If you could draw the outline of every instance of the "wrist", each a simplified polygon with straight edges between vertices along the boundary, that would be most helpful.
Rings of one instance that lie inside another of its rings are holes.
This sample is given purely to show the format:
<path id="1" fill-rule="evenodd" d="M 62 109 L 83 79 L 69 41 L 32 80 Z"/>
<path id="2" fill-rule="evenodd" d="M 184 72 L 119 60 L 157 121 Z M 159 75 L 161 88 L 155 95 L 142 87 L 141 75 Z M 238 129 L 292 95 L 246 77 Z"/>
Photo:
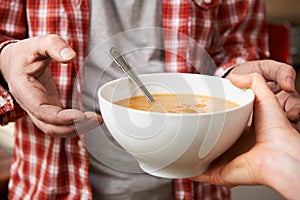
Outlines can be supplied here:
<path id="1" fill-rule="evenodd" d="M 292 152 L 299 152 L 299 143 L 289 142 L 292 147 L 285 147 L 284 150 L 275 150 L 269 154 L 269 158 L 264 159 L 264 166 L 265 164 L 264 170 L 261 170 L 261 176 L 262 180 L 261 184 L 268 186 L 272 188 L 278 192 L 286 199 L 297 199 L 300 195 L 300 184 L 299 180 L 300 176 L 300 159 L 297 153 Z M 293 144 L 297 144 L 296 146 Z"/>
<path id="2" fill-rule="evenodd" d="M 0 44 L 0 54 L 1 54 L 3 49 L 10 44 L 18 42 L 20 40 L 9 40 L 7 41 L 6 41 Z"/>
<path id="3" fill-rule="evenodd" d="M 273 176 L 268 185 L 279 193 L 286 199 L 295 199 L 299 198 L 300 194 L 299 187 L 300 187 L 299 180 L 299 168 L 295 169 L 297 170 L 292 170 L 290 165 L 290 167 L 281 172 L 282 173 L 277 175 L 279 176 Z"/>
<path id="4" fill-rule="evenodd" d="M 8 40 L 6 41 L 1 43 L 0 46 L 0 83 L 7 91 L 8 87 L 7 83 L 6 81 L 4 77 L 3 78 L 2 70 L 3 66 L 1 65 L 3 65 L 1 61 L 1 55 L 3 55 L 3 50 L 9 45 L 13 43 L 15 43 L 19 41 L 20 40 Z"/>

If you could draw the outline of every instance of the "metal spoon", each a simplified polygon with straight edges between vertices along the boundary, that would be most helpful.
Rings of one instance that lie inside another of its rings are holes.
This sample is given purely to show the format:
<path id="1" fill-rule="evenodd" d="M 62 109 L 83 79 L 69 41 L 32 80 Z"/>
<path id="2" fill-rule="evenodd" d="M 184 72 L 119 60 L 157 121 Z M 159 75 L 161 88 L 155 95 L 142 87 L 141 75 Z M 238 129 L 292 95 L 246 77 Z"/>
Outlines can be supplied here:
<path id="1" fill-rule="evenodd" d="M 118 49 L 114 47 L 112 47 L 109 52 L 113 59 L 116 63 L 129 77 L 142 91 L 151 103 L 154 103 L 155 101 L 154 99 L 146 87 L 139 78 L 138 76 L 128 63 L 124 57 L 122 52 Z"/>

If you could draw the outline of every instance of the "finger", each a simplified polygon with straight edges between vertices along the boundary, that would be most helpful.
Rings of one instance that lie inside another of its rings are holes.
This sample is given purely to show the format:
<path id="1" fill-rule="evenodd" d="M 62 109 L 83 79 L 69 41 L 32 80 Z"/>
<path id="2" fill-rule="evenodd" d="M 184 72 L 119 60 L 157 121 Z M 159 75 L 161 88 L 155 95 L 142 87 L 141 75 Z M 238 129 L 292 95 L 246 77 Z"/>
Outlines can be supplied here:
<path id="1" fill-rule="evenodd" d="M 300 98 L 298 94 L 296 93 L 289 93 L 288 99 L 286 100 L 285 105 L 286 110 L 287 114 L 287 118 L 288 116 L 289 120 L 296 122 L 300 120 Z"/>
<path id="2" fill-rule="evenodd" d="M 64 109 L 60 107 L 51 105 L 41 105 L 38 110 L 38 113 L 35 113 L 36 118 L 46 123 L 57 124 L 70 124 L 74 122 L 77 122 L 87 120 L 87 116 L 81 111 L 76 109 Z"/>
<path id="3" fill-rule="evenodd" d="M 276 81 L 280 86 L 283 89 L 289 92 L 291 92 L 295 91 L 295 82 L 296 74 L 294 69 L 290 65 L 283 63 L 273 61 L 263 62 L 261 61 L 259 65 L 260 69 L 260 73 L 268 80 Z"/>
<path id="4" fill-rule="evenodd" d="M 91 130 L 99 126 L 103 123 L 103 121 L 102 117 L 93 112 L 85 112 L 86 119 L 82 121 L 79 121 L 75 122 L 76 129 L 78 134 L 85 134 L 86 132 Z"/>
<path id="5" fill-rule="evenodd" d="M 288 119 L 296 123 L 300 121 L 300 105 L 293 107 L 289 110 L 287 111 L 287 115 Z"/>
<path id="6" fill-rule="evenodd" d="M 38 128 L 45 134 L 50 136 L 64 138 L 73 137 L 77 136 L 76 128 L 75 127 L 74 123 L 69 124 L 65 125 L 48 124 L 44 122 L 39 120 L 32 115 L 30 113 L 29 116 L 33 122 L 36 126 Z"/>
<path id="7" fill-rule="evenodd" d="M 103 122 L 103 118 L 99 115 L 94 112 L 87 112 L 83 113 L 85 114 L 87 119 L 95 119 L 98 123 L 100 126 Z"/>
<path id="8" fill-rule="evenodd" d="M 296 122 L 300 120 L 300 99 L 298 93 L 294 92 L 295 93 L 288 93 L 282 90 L 276 94 L 277 99 L 279 100 L 280 104 L 284 109 L 287 115 L 288 119 L 294 122 Z"/>
<path id="9" fill-rule="evenodd" d="M 300 107 L 294 107 L 288 111 L 287 112 L 287 116 L 288 118 L 291 122 L 291 124 L 294 128 L 295 129 L 299 132 L 300 132 Z"/>
<path id="10" fill-rule="evenodd" d="M 282 89 L 280 86 L 280 85 L 273 81 L 267 81 L 267 84 L 273 93 L 275 93 L 275 94 L 283 90 Z"/>
<path id="11" fill-rule="evenodd" d="M 82 121 L 86 119 L 86 118 L 85 114 L 81 111 L 76 109 L 65 109 L 59 105 L 51 105 L 48 100 L 45 96 L 38 95 L 36 95 L 36 100 L 29 97 L 33 96 L 35 96 L 34 94 L 28 93 L 29 94 L 28 98 L 24 99 L 21 100 L 24 101 L 20 104 L 23 109 L 29 114 L 33 116 L 38 120 L 43 122 L 47 124 L 61 125 L 65 125 L 70 124 L 76 121 Z M 23 107 L 23 105 L 24 104 L 27 106 Z M 41 97 L 37 98 L 39 96 Z M 23 102 L 26 101 L 25 103 Z"/>
<path id="12" fill-rule="evenodd" d="M 64 125 L 48 124 L 45 123 L 39 120 L 33 116 L 31 114 L 30 116 L 33 121 L 39 129 L 43 131 L 46 135 L 50 135 L 54 137 L 65 137 L 63 138 L 70 137 L 74 137 L 80 135 L 78 134 L 83 134 L 97 127 L 103 122 L 102 118 L 95 113 L 89 112 L 90 113 L 85 113 L 86 117 L 84 120 L 78 122 L 76 121 L 69 124 Z"/>
<path id="13" fill-rule="evenodd" d="M 270 60 L 263 60 L 261 61 L 254 61 L 241 64 L 236 66 L 231 72 L 228 77 L 228 79 L 231 74 L 243 74 L 258 73 L 262 75 L 268 81 L 273 81 L 279 84 L 280 87 L 288 92 L 292 92 L 295 91 L 295 81 L 296 73 L 292 66 L 282 63 Z"/>
<path id="14" fill-rule="evenodd" d="M 215 185 L 220 185 L 228 187 L 233 187 L 237 185 L 248 185 L 252 184 L 249 178 L 249 173 L 246 167 L 241 167 L 243 166 L 242 162 L 238 167 L 231 163 L 227 164 L 224 164 L 224 166 L 219 168 L 210 170 L 199 176 L 190 178 L 190 180 L 197 182 L 201 182 L 208 183 Z"/>
<path id="15" fill-rule="evenodd" d="M 216 185 L 221 185 L 230 187 L 227 182 L 223 179 L 222 174 L 223 167 L 219 167 L 219 168 L 206 171 L 206 172 L 198 176 L 190 178 L 191 181 L 197 182 L 208 183 Z"/>
<path id="16" fill-rule="evenodd" d="M 299 122 L 295 122 L 297 123 L 292 123 L 292 125 L 299 133 L 300 131 L 300 126 Z"/>
<path id="17" fill-rule="evenodd" d="M 72 124 L 74 123 L 78 125 L 78 127 L 86 125 L 84 123 L 88 122 L 93 123 L 89 125 L 93 127 L 100 124 L 104 122 L 103 121 L 101 117 L 95 113 L 93 112 L 85 112 L 85 113 L 79 110 L 75 109 L 63 109 L 60 107 L 49 105 L 42 105 L 39 112 L 43 114 L 35 115 L 37 119 L 46 123 L 58 125 L 65 125 Z"/>

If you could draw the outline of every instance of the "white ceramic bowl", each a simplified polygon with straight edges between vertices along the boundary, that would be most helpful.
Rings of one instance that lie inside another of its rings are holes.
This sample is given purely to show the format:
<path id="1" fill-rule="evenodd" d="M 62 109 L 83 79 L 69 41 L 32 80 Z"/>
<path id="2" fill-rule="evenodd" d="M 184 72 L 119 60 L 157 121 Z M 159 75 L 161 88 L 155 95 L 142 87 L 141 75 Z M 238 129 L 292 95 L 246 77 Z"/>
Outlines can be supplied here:
<path id="1" fill-rule="evenodd" d="M 100 107 L 103 119 L 114 138 L 121 146 L 136 158 L 142 170 L 150 174 L 161 177 L 172 178 L 184 178 L 196 176 L 204 172 L 212 161 L 228 149 L 239 137 L 243 131 L 251 114 L 253 105 L 254 95 L 251 90 L 243 90 L 232 85 L 230 81 L 226 79 L 210 76 L 196 74 L 164 73 L 151 74 L 139 75 L 152 94 L 166 93 L 175 94 L 191 94 L 211 96 L 225 99 L 239 104 L 240 106 L 232 109 L 210 113 L 196 113 L 184 114 L 162 113 L 149 112 L 127 108 L 111 103 L 122 99 L 141 94 L 133 82 L 127 78 L 120 79 L 112 81 L 102 86 L 98 91 Z"/>

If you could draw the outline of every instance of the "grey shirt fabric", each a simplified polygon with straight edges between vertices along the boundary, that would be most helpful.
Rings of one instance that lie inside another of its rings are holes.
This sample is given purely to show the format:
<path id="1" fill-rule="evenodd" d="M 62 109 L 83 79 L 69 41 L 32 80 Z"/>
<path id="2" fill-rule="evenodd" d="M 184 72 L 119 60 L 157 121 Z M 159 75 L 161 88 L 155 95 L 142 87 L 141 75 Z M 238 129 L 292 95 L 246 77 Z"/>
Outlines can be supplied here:
<path id="1" fill-rule="evenodd" d="M 90 0 L 91 16 L 89 41 L 88 42 L 87 56 L 85 61 L 83 99 L 84 109 L 99 112 L 97 93 L 98 88 L 108 81 L 124 76 L 124 73 L 113 64 L 111 58 L 108 53 L 109 49 L 113 46 L 122 50 L 128 61 L 135 69 L 139 73 L 164 72 L 163 37 L 161 26 L 161 0 L 128 0 L 124 1 L 116 0 Z M 160 200 L 173 199 L 173 193 L 172 180 L 151 176 L 142 172 L 134 158 L 120 147 L 114 140 L 107 129 L 103 123 L 103 125 L 91 131 L 85 135 L 86 143 L 90 159 L 89 179 L 92 187 L 94 199 L 109 200 L 143 199 L 152 200 Z"/>

